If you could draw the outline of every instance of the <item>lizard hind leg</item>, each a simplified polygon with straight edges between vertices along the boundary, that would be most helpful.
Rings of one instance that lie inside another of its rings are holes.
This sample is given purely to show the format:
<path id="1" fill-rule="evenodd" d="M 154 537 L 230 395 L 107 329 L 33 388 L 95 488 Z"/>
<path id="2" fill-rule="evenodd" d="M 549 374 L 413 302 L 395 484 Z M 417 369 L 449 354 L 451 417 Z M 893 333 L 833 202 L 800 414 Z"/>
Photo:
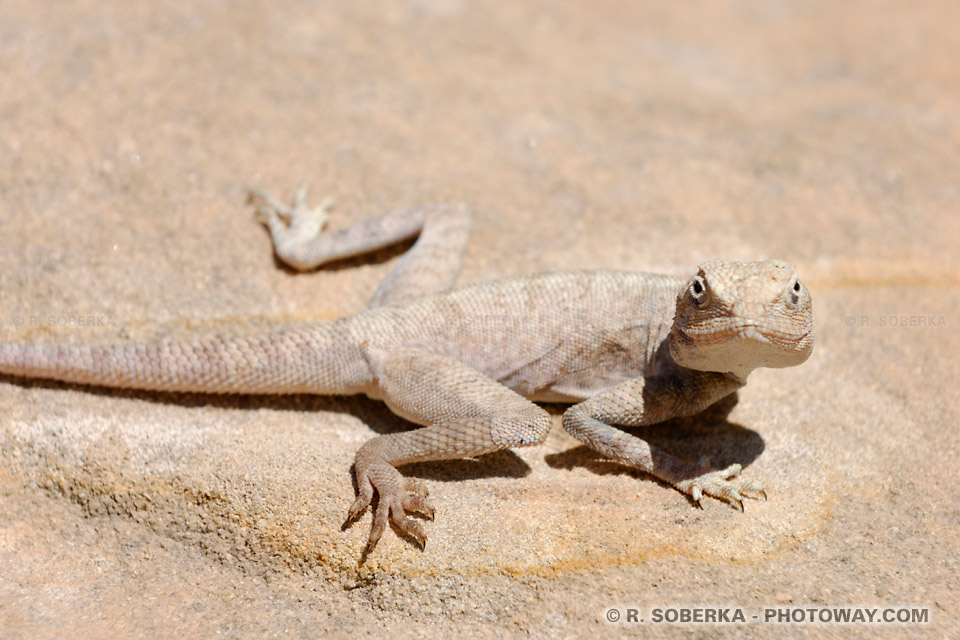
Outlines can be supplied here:
<path id="1" fill-rule="evenodd" d="M 270 232 L 276 256 L 289 267 L 299 271 L 311 270 L 331 261 L 365 254 L 419 235 L 413 246 L 392 268 L 371 299 L 370 308 L 400 303 L 422 296 L 448 290 L 454 285 L 460 270 L 462 256 L 469 236 L 472 214 L 464 204 L 451 203 L 396 209 L 375 217 L 359 221 L 332 232 L 323 232 L 332 201 L 326 200 L 316 207 L 308 207 L 306 186 L 302 185 L 295 196 L 293 205 L 287 206 L 265 192 L 250 191 L 249 201 L 256 207 L 256 217 Z"/>
<path id="2" fill-rule="evenodd" d="M 410 462 L 467 458 L 510 447 L 540 444 L 546 436 L 553 421 L 545 410 L 480 372 L 457 360 L 415 348 L 404 348 L 385 352 L 369 349 L 368 358 L 379 388 L 378 393 L 395 413 L 425 427 L 411 431 L 381 435 L 370 440 L 358 450 L 354 461 L 359 494 L 349 511 L 347 524 L 359 517 L 372 502 L 375 493 L 379 496 L 364 557 L 373 550 L 389 523 L 423 547 L 427 539 L 420 523 L 405 514 L 418 511 L 432 520 L 434 509 L 426 499 L 426 487 L 418 481 L 404 478 L 396 467 Z"/>

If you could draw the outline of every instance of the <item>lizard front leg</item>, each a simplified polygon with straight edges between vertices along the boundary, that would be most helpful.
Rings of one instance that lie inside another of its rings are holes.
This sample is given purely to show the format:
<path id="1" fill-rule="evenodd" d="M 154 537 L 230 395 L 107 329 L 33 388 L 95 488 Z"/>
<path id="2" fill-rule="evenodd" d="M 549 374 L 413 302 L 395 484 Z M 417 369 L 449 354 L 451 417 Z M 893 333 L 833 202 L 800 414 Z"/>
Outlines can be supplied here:
<path id="1" fill-rule="evenodd" d="M 766 496 L 761 486 L 755 482 L 731 479 L 742 470 L 738 463 L 721 470 L 716 470 L 679 460 L 638 437 L 629 434 L 611 425 L 642 426 L 655 424 L 672 418 L 696 414 L 737 389 L 741 384 L 726 374 L 685 370 L 674 374 L 631 379 L 573 406 L 564 413 L 563 423 L 566 430 L 589 447 L 627 465 L 641 469 L 668 483 L 691 497 L 699 506 L 702 495 L 706 495 L 735 503 L 743 510 L 742 497 Z"/>
<path id="2" fill-rule="evenodd" d="M 397 465 L 418 461 L 466 458 L 510 447 L 541 444 L 551 427 L 551 418 L 545 410 L 480 372 L 458 361 L 417 348 L 389 350 L 369 349 L 366 355 L 377 384 L 375 395 L 380 396 L 395 413 L 424 427 L 412 431 L 378 436 L 361 447 L 356 454 L 355 465 L 359 495 L 349 511 L 347 523 L 356 518 L 370 505 L 375 490 L 379 497 L 364 557 L 375 547 L 389 521 L 423 546 L 426 538 L 421 525 L 406 515 L 406 511 L 420 512 L 432 518 L 433 508 L 426 500 L 426 491 L 418 484 L 407 480 L 396 470 Z"/>

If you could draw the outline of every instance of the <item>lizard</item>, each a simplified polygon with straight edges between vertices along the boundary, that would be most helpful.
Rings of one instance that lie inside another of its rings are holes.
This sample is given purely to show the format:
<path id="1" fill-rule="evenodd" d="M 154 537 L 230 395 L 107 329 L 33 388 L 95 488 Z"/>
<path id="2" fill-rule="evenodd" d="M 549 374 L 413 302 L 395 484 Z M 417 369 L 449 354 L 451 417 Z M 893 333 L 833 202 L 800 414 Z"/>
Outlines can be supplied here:
<path id="1" fill-rule="evenodd" d="M 373 505 L 370 531 L 362 557 L 373 551 L 388 524 L 423 550 L 427 535 L 413 513 L 432 521 L 435 512 L 423 481 L 404 477 L 396 467 L 418 461 L 468 458 L 503 449 L 542 444 L 552 425 L 551 415 L 535 402 L 571 403 L 562 416 L 563 427 L 586 446 L 618 462 L 651 474 L 688 496 L 699 506 L 706 495 L 743 508 L 743 498 L 767 498 L 761 484 L 740 477 L 740 463 L 719 469 L 679 459 L 618 427 L 644 426 L 698 413 L 742 387 L 751 371 L 760 367 L 789 367 L 805 362 L 813 348 L 812 298 L 791 264 L 778 260 L 746 262 L 715 260 L 702 263 L 691 277 L 605 270 L 557 272 L 455 287 L 473 216 L 465 205 L 453 203 L 393 210 L 333 232 L 325 231 L 331 200 L 311 208 L 303 184 L 289 206 L 261 191 L 251 191 L 249 199 L 271 237 L 276 257 L 296 271 L 311 271 L 325 263 L 416 238 L 376 290 L 367 309 L 343 318 L 261 335 L 128 345 L 72 347 L 0 343 L 0 374 L 110 387 L 224 394 L 365 394 L 421 428 L 376 436 L 357 449 L 354 464 L 358 492 L 343 526 L 353 523 Z"/>

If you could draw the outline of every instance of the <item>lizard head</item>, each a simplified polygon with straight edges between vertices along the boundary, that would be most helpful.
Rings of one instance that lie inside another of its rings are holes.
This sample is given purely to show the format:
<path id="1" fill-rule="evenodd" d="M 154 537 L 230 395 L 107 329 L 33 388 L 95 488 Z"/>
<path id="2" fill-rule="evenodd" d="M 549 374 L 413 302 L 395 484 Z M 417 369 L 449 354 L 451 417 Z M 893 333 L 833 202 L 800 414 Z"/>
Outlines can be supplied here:
<path id="1" fill-rule="evenodd" d="M 782 261 L 737 262 L 716 260 L 700 264 L 697 273 L 678 294 L 674 321 L 669 340 L 670 353 L 678 364 L 691 369 L 732 373 L 741 378 L 757 367 L 786 367 L 800 364 L 809 357 L 813 346 L 813 320 L 811 294 L 800 282 L 793 266 Z"/>

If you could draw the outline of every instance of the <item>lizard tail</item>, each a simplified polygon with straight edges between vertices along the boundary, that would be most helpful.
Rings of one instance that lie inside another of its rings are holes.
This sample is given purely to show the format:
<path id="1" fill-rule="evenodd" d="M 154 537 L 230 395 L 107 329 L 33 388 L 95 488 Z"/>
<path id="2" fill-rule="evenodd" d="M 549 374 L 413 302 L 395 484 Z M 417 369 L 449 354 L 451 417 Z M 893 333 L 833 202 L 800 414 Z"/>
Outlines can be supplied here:
<path id="1" fill-rule="evenodd" d="M 287 331 L 263 336 L 214 339 L 190 343 L 178 342 L 122 346 L 76 347 L 0 344 L 0 374 L 119 388 L 210 393 L 320 393 L 327 394 L 356 392 L 343 386 L 339 373 L 321 365 L 330 361 L 331 333 L 316 327 L 308 331 Z"/>

